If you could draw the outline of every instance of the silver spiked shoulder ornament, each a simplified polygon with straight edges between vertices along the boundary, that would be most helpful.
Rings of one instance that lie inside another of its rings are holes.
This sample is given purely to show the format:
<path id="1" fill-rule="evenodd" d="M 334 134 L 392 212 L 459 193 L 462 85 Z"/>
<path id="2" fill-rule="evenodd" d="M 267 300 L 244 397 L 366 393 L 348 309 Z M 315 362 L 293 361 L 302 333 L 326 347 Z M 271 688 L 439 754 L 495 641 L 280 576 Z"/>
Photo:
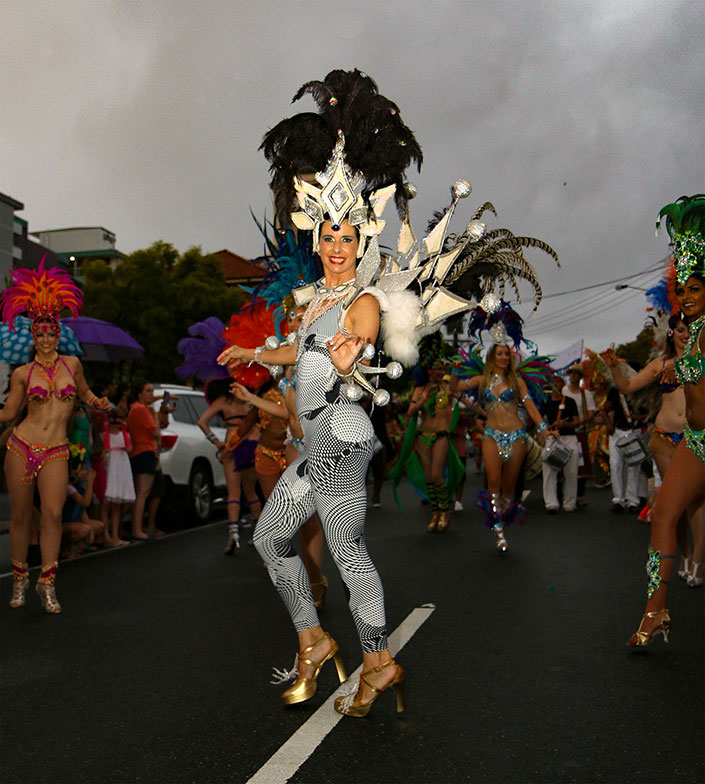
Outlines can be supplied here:
<path id="1" fill-rule="evenodd" d="M 366 293 L 376 297 L 380 306 L 380 327 L 384 351 L 394 361 L 385 367 L 371 367 L 358 361 L 346 378 L 344 393 L 352 399 L 359 399 L 364 389 L 374 395 L 385 390 L 377 390 L 378 377 L 384 373 L 393 378 L 401 376 L 402 366 L 413 366 L 419 359 L 418 342 L 423 336 L 438 330 L 444 321 L 479 304 L 489 314 L 499 309 L 507 283 L 512 287 L 519 301 L 518 279 L 528 280 L 533 289 L 536 308 L 541 300 L 541 289 L 532 266 L 523 257 L 522 247 L 537 247 L 549 254 L 560 264 L 556 253 L 545 242 L 529 237 L 516 237 L 507 229 L 488 230 L 480 219 L 487 210 L 496 214 L 493 204 L 487 202 L 475 211 L 461 236 L 449 234 L 448 229 L 459 200 L 471 195 L 471 185 L 465 180 L 457 180 L 452 189 L 453 201 L 421 242 L 416 239 L 408 215 L 401 225 L 395 258 L 383 257 L 380 253 L 377 236 L 372 237 L 357 268 L 357 274 L 345 298 L 339 324 L 342 329 L 348 310 L 358 297 Z M 451 290 L 450 286 L 459 283 L 465 274 L 472 276 L 479 294 L 469 299 Z M 407 194 L 412 197 L 416 190 L 407 183 Z M 496 282 L 499 286 L 499 296 L 495 291 Z M 373 376 L 374 384 L 366 376 Z"/>

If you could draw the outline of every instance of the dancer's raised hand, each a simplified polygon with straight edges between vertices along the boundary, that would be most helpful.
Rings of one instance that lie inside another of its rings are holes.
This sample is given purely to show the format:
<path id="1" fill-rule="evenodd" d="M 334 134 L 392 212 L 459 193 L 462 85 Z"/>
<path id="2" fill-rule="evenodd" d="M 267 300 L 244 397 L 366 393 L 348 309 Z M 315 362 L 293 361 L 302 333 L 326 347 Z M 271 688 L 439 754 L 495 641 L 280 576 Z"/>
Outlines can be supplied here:
<path id="1" fill-rule="evenodd" d="M 362 338 L 355 334 L 346 334 L 339 332 L 326 342 L 332 363 L 338 372 L 342 375 L 349 373 L 363 346 L 364 342 Z"/>

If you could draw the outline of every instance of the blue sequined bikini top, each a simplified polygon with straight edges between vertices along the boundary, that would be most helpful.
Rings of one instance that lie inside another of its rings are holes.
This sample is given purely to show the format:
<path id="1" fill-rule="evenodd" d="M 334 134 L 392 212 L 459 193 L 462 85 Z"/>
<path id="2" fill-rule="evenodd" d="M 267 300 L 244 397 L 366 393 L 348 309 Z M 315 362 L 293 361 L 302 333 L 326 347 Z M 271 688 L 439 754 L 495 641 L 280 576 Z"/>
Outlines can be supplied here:
<path id="1" fill-rule="evenodd" d="M 667 360 L 664 358 L 662 366 L 662 370 L 659 377 L 659 387 L 662 394 L 665 394 L 673 392 L 681 386 L 679 381 L 677 379 L 674 381 L 668 381 L 664 380 L 668 375 L 664 373 L 663 368 Z"/>
<path id="2" fill-rule="evenodd" d="M 486 388 L 483 392 L 483 400 L 489 408 L 491 408 L 499 404 L 508 404 L 513 402 L 515 397 L 515 393 L 513 388 L 505 388 L 497 398 L 492 391 Z"/>

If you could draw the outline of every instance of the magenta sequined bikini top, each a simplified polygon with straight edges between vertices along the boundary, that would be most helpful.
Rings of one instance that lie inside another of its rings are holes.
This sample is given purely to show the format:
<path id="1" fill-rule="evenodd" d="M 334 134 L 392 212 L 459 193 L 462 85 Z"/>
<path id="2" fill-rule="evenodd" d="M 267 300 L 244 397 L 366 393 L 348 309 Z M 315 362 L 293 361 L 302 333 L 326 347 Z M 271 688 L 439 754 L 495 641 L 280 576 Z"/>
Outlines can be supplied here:
<path id="1" fill-rule="evenodd" d="M 58 369 L 59 362 L 62 364 L 73 381 L 75 380 L 73 374 L 62 357 L 58 356 L 51 368 L 46 368 L 34 361 L 29 371 L 27 379 L 27 398 L 28 402 L 41 404 L 47 402 L 50 395 L 63 402 L 72 402 L 76 395 L 77 390 L 74 384 L 69 384 L 57 391 L 55 385 L 55 380 Z M 39 372 L 46 378 L 49 383 L 49 390 L 42 386 L 38 386 L 30 387 L 30 381 L 32 373 L 35 367 L 39 368 Z"/>

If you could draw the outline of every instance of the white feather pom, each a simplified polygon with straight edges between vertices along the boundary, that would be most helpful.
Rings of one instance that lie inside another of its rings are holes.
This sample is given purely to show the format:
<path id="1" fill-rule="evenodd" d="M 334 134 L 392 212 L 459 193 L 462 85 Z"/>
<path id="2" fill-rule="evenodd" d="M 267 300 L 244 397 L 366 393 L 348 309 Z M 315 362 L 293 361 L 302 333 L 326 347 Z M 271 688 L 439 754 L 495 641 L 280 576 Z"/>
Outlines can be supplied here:
<path id="1" fill-rule="evenodd" d="M 411 367 L 418 362 L 419 356 L 415 326 L 422 308 L 421 299 L 409 290 L 387 292 L 388 306 L 382 313 L 381 328 L 385 352 L 391 357 L 407 367 Z"/>

